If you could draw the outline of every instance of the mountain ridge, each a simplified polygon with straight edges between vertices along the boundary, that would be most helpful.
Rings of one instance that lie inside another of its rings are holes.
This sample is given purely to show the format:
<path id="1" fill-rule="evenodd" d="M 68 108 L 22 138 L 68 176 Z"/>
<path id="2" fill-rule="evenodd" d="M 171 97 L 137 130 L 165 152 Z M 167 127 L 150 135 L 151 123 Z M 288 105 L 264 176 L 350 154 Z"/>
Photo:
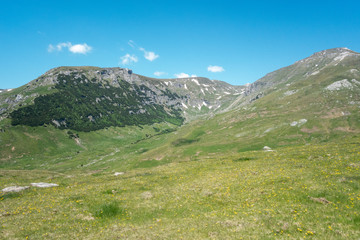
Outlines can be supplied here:
<path id="1" fill-rule="evenodd" d="M 22 107 L 33 104 L 35 99 L 39 97 L 43 94 L 50 94 L 57 91 L 55 86 L 59 85 L 59 76 L 70 76 L 73 78 L 67 84 L 83 77 L 84 79 L 79 81 L 79 85 L 91 81 L 99 85 L 108 85 L 107 88 L 114 87 L 120 89 L 119 81 L 124 81 L 133 86 L 142 86 L 148 88 L 149 91 L 141 90 L 147 97 L 152 98 L 152 102 L 169 107 L 177 106 L 176 108 L 182 107 L 186 115 L 193 115 L 202 111 L 206 113 L 213 108 L 217 110 L 223 102 L 220 98 L 230 98 L 226 95 L 240 94 L 240 88 L 220 81 L 212 81 L 206 78 L 198 77 L 175 79 L 158 79 L 150 78 L 132 73 L 132 70 L 125 68 L 107 68 L 87 67 L 58 67 L 50 70 L 36 79 L 6 95 L 0 96 L 0 114 L 4 114 Z M 222 92 L 218 92 L 217 88 L 223 88 Z M 168 97 L 175 94 L 176 98 Z M 43 92 L 36 91 L 40 89 Z"/>
<path id="2" fill-rule="evenodd" d="M 19 88 L 0 92 L 0 120 L 8 118 L 10 114 L 23 108 L 27 108 L 35 104 L 36 99 L 42 98 L 46 95 L 56 94 L 59 90 L 59 77 L 68 79 L 62 82 L 64 86 L 72 84 L 69 90 L 92 83 L 94 95 L 93 104 L 98 104 L 102 101 L 108 101 L 108 105 L 120 106 L 121 102 L 115 104 L 111 96 L 96 96 L 96 88 L 105 90 L 111 88 L 113 97 L 120 98 L 116 91 L 122 91 L 121 82 L 128 84 L 127 89 L 136 92 L 132 97 L 141 96 L 142 99 L 135 100 L 140 104 L 128 107 L 128 114 L 148 114 L 149 110 L 143 110 L 144 106 L 157 105 L 166 116 L 162 119 L 170 119 L 174 117 L 181 121 L 189 122 L 195 119 L 208 118 L 220 113 L 224 113 L 236 109 L 240 109 L 265 96 L 280 89 L 287 89 L 286 94 L 291 94 L 300 90 L 291 88 L 302 82 L 317 78 L 324 72 L 331 71 L 349 66 L 354 66 L 346 71 L 355 78 L 346 82 L 343 78 L 337 80 L 344 81 L 335 84 L 341 86 L 352 86 L 357 87 L 356 80 L 359 71 L 357 67 L 360 54 L 346 48 L 334 48 L 317 52 L 306 58 L 298 61 L 293 64 L 267 74 L 253 83 L 240 86 L 234 86 L 225 82 L 198 77 L 163 79 L 157 78 L 152 78 L 133 73 L 131 69 L 118 67 L 110 68 L 103 68 L 91 66 L 64 66 L 51 69 L 36 79 Z M 93 123 L 96 118 L 87 109 L 85 116 L 83 112 L 78 114 L 75 118 L 88 120 Z M 47 123 L 59 127 L 59 122 L 64 122 L 66 115 L 54 119 L 48 120 Z M 116 108 L 110 107 L 108 112 L 99 112 L 97 118 L 117 112 Z M 76 102 L 85 95 L 78 92 L 79 96 L 74 98 L 72 102 Z M 335 75 L 326 77 L 329 86 L 336 81 L 329 82 Z M 26 124 L 27 120 L 24 116 L 22 121 L 15 122 L 15 124 Z M 87 102 L 80 102 L 86 107 Z M 68 125 L 63 123 L 62 127 Z M 119 126 L 124 125 L 118 122 Z"/>

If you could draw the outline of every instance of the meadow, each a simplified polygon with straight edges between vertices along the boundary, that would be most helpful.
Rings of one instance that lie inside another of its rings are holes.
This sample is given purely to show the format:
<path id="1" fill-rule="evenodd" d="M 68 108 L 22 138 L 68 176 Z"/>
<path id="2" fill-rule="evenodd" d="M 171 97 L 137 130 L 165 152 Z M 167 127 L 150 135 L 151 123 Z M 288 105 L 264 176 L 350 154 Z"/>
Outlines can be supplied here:
<path id="1" fill-rule="evenodd" d="M 355 239 L 360 238 L 360 147 L 360 139 L 356 137 L 349 137 L 335 142 L 327 142 L 297 146 L 278 147 L 271 151 L 229 151 L 216 155 L 209 153 L 190 158 L 156 164 L 156 160 L 144 160 L 140 164 L 121 168 L 120 164 L 110 168 L 84 169 L 75 168 L 71 170 L 61 171 L 55 169 L 41 170 L 17 170 L 3 167 L 0 171 L 0 187 L 29 185 L 33 182 L 57 183 L 60 187 L 46 188 L 31 188 L 18 193 L 0 193 L 0 239 L 7 239 L 254 239 Z M 125 171 L 122 175 L 114 176 L 117 171 Z M 200 134 L 192 136 L 196 139 Z M 111 158 L 117 158 L 115 153 Z"/>

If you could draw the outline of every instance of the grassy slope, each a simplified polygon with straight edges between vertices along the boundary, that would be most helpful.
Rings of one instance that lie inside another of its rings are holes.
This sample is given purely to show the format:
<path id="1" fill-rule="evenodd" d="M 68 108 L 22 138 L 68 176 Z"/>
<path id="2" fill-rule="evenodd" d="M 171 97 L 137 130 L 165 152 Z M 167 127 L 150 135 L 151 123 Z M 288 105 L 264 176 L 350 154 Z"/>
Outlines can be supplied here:
<path id="1" fill-rule="evenodd" d="M 294 80 L 289 87 L 284 84 L 246 107 L 218 115 L 210 119 L 191 122 L 181 127 L 175 132 L 160 134 L 163 130 L 175 128 L 167 124 L 140 127 L 110 128 L 88 133 L 80 133 L 80 144 L 69 138 L 67 131 L 49 127 L 8 127 L 9 122 L 3 121 L 0 126 L 6 132 L 0 132 L 0 188 L 40 181 L 60 183 L 60 187 L 51 189 L 31 189 L 19 194 L 3 194 L 1 198 L 0 230 L 5 238 L 72 238 L 79 239 L 119 238 L 142 239 L 173 238 L 197 239 L 201 238 L 230 239 L 238 238 L 270 239 L 278 236 L 297 239 L 303 237 L 338 239 L 360 237 L 360 232 L 356 227 L 360 221 L 359 137 L 360 119 L 359 107 L 360 95 L 358 88 L 329 92 L 324 89 L 333 82 L 348 78 L 347 71 L 340 66 L 300 81 Z M 291 122 L 308 119 L 302 126 L 290 126 Z M 266 145 L 275 148 L 275 152 L 258 151 Z M 125 175 L 114 177 L 114 171 L 125 171 Z M 283 93 L 290 90 L 299 90 L 288 97 Z M 321 203 L 321 198 L 326 199 L 332 203 Z M 18 224 L 23 227 L 14 229 Z"/>
<path id="2" fill-rule="evenodd" d="M 360 232 L 357 226 L 360 222 L 360 180 L 358 174 L 360 167 L 359 138 L 353 137 L 341 143 L 325 143 L 305 146 L 278 148 L 275 152 L 252 151 L 225 155 L 221 157 L 207 158 L 200 157 L 194 161 L 178 162 L 152 168 L 144 168 L 129 170 L 123 175 L 115 177 L 111 171 L 88 171 L 64 173 L 34 170 L 1 170 L 0 186 L 27 185 L 31 182 L 52 182 L 60 184 L 58 188 L 44 189 L 32 188 L 21 193 L 1 195 L 0 200 L 0 226 L 1 236 L 6 239 L 41 239 L 45 238 L 60 239 L 112 239 L 116 238 L 127 239 L 262 239 L 285 238 L 298 239 L 304 237 L 339 239 L 360 238 Z"/>
<path id="3" fill-rule="evenodd" d="M 59 130 L 50 125 L 45 127 L 34 127 L 22 126 L 8 127 L 3 123 L 3 128 L 6 132 L 0 132 L 0 142 L 5 144 L 0 144 L 1 155 L 0 164 L 0 168 L 11 169 L 36 169 L 53 170 L 63 172 L 72 170 L 93 169 L 105 168 L 125 170 L 136 167 L 139 163 L 135 159 L 141 154 L 147 151 L 152 147 L 156 147 L 164 143 L 167 135 L 171 135 L 174 133 L 164 133 L 172 131 L 177 127 L 167 123 L 155 124 L 141 127 L 131 126 L 121 128 L 117 127 L 113 127 L 97 131 L 89 132 L 81 132 L 71 131 L 79 135 L 78 143 L 75 138 L 70 138 L 67 130 Z M 163 162 L 156 162 L 156 164 L 163 164 Z"/>
<path id="4" fill-rule="evenodd" d="M 275 148 L 283 146 L 310 144 L 331 141 L 340 141 L 347 136 L 357 136 L 360 132 L 360 114 L 359 110 L 360 96 L 359 86 L 354 85 L 353 89 L 343 89 L 335 91 L 329 91 L 324 88 L 332 83 L 346 78 L 350 79 L 351 75 L 341 66 L 337 66 L 315 76 L 311 76 L 301 81 L 293 81 L 290 86 L 279 86 L 269 94 L 247 106 L 234 111 L 218 115 L 208 120 L 193 122 L 181 128 L 176 135 L 171 137 L 166 145 L 145 153 L 146 157 L 158 158 L 165 155 L 170 159 L 188 159 L 200 156 L 211 156 L 245 151 L 262 149 L 265 145 Z M 289 124 L 306 118 L 306 123 L 293 126 Z M 284 94 L 292 89 L 297 91 L 291 95 Z M 183 144 L 178 144 L 179 140 Z"/>

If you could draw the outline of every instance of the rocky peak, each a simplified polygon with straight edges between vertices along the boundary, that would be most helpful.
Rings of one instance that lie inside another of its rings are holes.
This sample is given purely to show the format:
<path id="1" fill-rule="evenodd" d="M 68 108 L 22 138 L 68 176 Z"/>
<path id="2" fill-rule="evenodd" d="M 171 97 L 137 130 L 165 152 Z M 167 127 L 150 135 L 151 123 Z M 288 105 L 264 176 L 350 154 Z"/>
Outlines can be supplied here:
<path id="1" fill-rule="evenodd" d="M 308 58 L 308 59 L 312 59 L 325 58 L 337 60 L 341 59 L 341 60 L 348 56 L 355 55 L 359 55 L 359 53 L 353 51 L 347 48 L 343 47 L 344 48 L 335 48 L 329 49 L 314 53 L 313 55 Z"/>
<path id="2" fill-rule="evenodd" d="M 323 55 L 340 54 L 346 52 L 355 53 L 355 52 L 345 47 L 339 47 L 341 48 L 337 48 L 327 49 L 313 54 L 316 55 Z"/>

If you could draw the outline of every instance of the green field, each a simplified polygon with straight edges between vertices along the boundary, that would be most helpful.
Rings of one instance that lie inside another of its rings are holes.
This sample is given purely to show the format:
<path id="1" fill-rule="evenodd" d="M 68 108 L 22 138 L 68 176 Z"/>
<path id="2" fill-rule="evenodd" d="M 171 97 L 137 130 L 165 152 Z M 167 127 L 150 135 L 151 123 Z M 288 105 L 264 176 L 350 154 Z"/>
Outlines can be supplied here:
<path id="1" fill-rule="evenodd" d="M 118 81 L 122 88 L 117 89 L 109 79 L 84 79 L 60 75 L 61 84 L 54 88 L 44 83 L 46 75 L 28 85 L 2 94 L 0 111 L 5 111 L 0 117 L 0 189 L 15 186 L 28 186 L 35 182 L 57 183 L 59 187 L 45 188 L 30 188 L 17 193 L 0 192 L 0 239 L 241 239 L 360 239 L 360 108 L 359 55 L 353 53 L 339 63 L 333 53 L 347 53 L 346 49 L 332 49 L 318 54 L 269 74 L 249 86 L 237 87 L 221 82 L 200 78 L 190 80 L 166 79 L 159 80 L 136 75 L 141 85 L 132 85 L 124 80 Z M 16 100 L 20 92 L 24 98 L 22 103 Z M 264 146 L 271 147 L 271 151 L 264 151 Z"/>
<path id="2" fill-rule="evenodd" d="M 296 239 L 304 238 L 323 239 L 356 239 L 360 237 L 360 176 L 360 138 L 350 137 L 339 143 L 332 142 L 288 147 L 281 147 L 269 152 L 261 151 L 249 151 L 216 156 L 212 154 L 200 155 L 196 158 L 169 163 L 158 163 L 154 160 L 144 161 L 127 169 L 123 175 L 114 176 L 115 171 L 122 170 L 121 166 L 112 168 L 60 170 L 12 170 L 3 168 L 0 172 L 0 186 L 24 186 L 34 182 L 45 182 L 58 183 L 59 187 L 42 189 L 33 187 L 20 193 L 2 193 L 0 199 L 0 226 L 1 238 L 8 239 L 191 239 Z"/>

